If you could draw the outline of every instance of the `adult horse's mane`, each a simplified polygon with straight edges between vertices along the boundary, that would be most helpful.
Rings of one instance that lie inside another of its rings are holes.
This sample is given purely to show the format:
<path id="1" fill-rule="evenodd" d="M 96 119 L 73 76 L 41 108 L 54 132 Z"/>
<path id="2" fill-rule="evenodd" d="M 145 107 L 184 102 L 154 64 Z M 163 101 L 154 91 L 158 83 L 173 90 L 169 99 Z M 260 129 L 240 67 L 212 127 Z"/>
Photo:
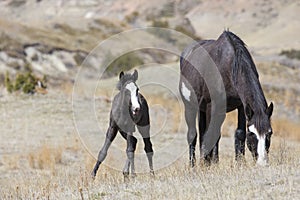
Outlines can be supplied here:
<path id="1" fill-rule="evenodd" d="M 251 70 L 255 75 L 257 77 L 259 76 L 252 58 L 249 52 L 246 47 L 245 43 L 236 35 L 229 31 L 224 31 L 224 32 L 229 40 L 234 49 L 235 53 L 235 57 L 232 64 L 232 77 L 234 81 L 235 84 L 238 84 L 238 80 L 237 80 L 240 73 L 244 73 L 246 75 L 252 72 L 248 71 Z"/>
<path id="2" fill-rule="evenodd" d="M 245 43 L 236 35 L 229 31 L 224 31 L 225 36 L 226 35 L 235 51 L 235 55 L 232 64 L 232 77 L 234 85 L 238 88 L 240 85 L 245 84 L 241 81 L 245 81 L 246 85 L 250 86 L 247 90 L 253 90 L 246 92 L 248 101 L 252 103 L 250 106 L 251 111 L 257 113 L 255 121 L 255 126 L 259 128 L 264 126 L 264 120 L 260 119 L 261 114 L 264 112 L 267 107 L 267 103 L 262 90 L 261 86 L 259 82 L 259 76 L 256 67 L 250 54 L 246 47 Z"/>

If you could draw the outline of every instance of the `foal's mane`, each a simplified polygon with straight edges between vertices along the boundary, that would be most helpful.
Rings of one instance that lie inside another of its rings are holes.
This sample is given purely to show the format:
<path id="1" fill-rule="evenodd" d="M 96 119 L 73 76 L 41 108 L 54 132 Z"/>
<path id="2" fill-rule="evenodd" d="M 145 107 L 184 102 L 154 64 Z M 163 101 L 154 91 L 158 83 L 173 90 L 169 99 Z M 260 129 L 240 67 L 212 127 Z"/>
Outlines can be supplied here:
<path id="1" fill-rule="evenodd" d="M 119 81 L 116 86 L 118 90 L 120 90 L 123 88 L 121 87 L 125 85 L 125 83 L 130 82 L 135 82 L 134 77 L 130 74 L 124 74 Z"/>

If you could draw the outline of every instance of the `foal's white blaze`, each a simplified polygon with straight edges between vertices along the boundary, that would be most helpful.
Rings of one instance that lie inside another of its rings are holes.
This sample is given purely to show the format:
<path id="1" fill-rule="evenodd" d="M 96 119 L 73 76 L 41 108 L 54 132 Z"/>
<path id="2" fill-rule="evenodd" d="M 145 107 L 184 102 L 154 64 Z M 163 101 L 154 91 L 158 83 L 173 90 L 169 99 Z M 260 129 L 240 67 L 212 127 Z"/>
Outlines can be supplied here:
<path id="1" fill-rule="evenodd" d="M 260 136 L 258 133 L 258 132 L 255 126 L 253 125 L 252 124 L 249 128 L 250 131 L 255 134 L 258 140 L 257 152 L 258 154 L 257 165 L 266 166 L 268 163 L 268 157 L 267 153 L 265 149 L 265 135 Z"/>
<path id="2" fill-rule="evenodd" d="M 135 110 L 140 108 L 140 105 L 138 101 L 137 92 L 137 88 L 135 84 L 134 83 L 130 83 L 128 84 L 127 84 L 125 88 L 129 90 L 131 95 L 131 99 L 132 107 L 133 114 L 135 114 Z"/>
<path id="3" fill-rule="evenodd" d="M 191 92 L 186 86 L 183 81 L 182 84 L 181 90 L 182 94 L 187 101 L 190 101 L 190 98 Z"/>

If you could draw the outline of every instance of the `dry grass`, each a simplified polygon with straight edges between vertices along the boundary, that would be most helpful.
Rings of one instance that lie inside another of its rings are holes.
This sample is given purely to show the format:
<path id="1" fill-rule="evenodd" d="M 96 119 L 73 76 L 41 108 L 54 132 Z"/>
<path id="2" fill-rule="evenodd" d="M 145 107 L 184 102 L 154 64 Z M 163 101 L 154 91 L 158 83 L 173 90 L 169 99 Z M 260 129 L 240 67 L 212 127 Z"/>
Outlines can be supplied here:
<path id="1" fill-rule="evenodd" d="M 56 164 L 61 164 L 62 162 L 62 154 L 63 152 L 62 147 L 48 147 L 50 146 L 45 144 L 37 150 L 28 154 L 28 158 L 29 166 L 34 169 L 50 169 L 53 171 Z"/>
<path id="2" fill-rule="evenodd" d="M 90 164 L 86 168 L 78 166 L 74 168 L 69 164 L 65 167 L 56 164 L 57 174 L 51 175 L 47 174 L 47 170 L 37 171 L 30 173 L 27 169 L 23 169 L 29 173 L 22 173 L 21 177 L 12 176 L 10 182 L 10 186 L 4 186 L 1 190 L 1 199 L 100 199 L 188 199 L 196 199 L 200 198 L 209 199 L 247 199 L 251 198 L 260 199 L 280 199 L 284 197 L 291 199 L 299 198 L 300 179 L 298 166 L 299 160 L 297 146 L 290 145 L 289 141 L 276 137 L 271 152 L 271 166 L 263 168 L 254 166 L 249 158 L 247 164 L 240 166 L 235 165 L 230 155 L 222 154 L 221 160 L 219 164 L 207 168 L 198 166 L 194 169 L 190 169 L 187 165 L 186 159 L 182 158 L 178 160 L 170 166 L 156 172 L 155 178 L 151 178 L 148 174 L 139 174 L 135 179 L 131 179 L 129 183 L 124 183 L 122 173 L 103 166 L 101 168 L 94 182 L 89 178 Z"/>
<path id="3" fill-rule="evenodd" d="M 299 149 L 299 125 L 288 118 L 279 119 L 276 112 L 273 119 L 274 134 L 270 151 L 270 166 L 263 168 L 256 167 L 253 163 L 250 153 L 246 151 L 246 164 L 241 166 L 235 165 L 233 142 L 230 138 L 222 138 L 220 144 L 220 164 L 207 168 L 197 165 L 195 169 L 189 169 L 188 164 L 188 152 L 171 164 L 157 171 L 154 179 L 147 174 L 139 174 L 135 179 L 131 179 L 129 183 L 124 183 L 122 172 L 113 169 L 104 164 L 100 168 L 94 182 L 90 178 L 90 173 L 96 160 L 85 151 L 74 130 L 69 94 L 71 90 L 71 85 L 65 85 L 66 96 L 54 94 L 51 90 L 46 96 L 20 97 L 16 96 L 7 98 L 1 98 L 0 110 L 2 121 L 6 122 L 0 132 L 3 139 L 0 150 L 3 155 L 0 159 L 0 199 L 200 199 L 280 199 L 284 198 L 291 199 L 298 199 L 300 194 Z M 152 123 L 158 127 L 166 120 L 167 128 L 160 133 L 165 137 L 157 143 L 153 143 L 155 150 L 170 138 L 176 135 L 184 135 L 181 145 L 187 147 L 185 136 L 186 130 L 181 102 L 163 95 L 145 95 L 150 106 L 150 111 L 153 116 Z M 224 136 L 232 136 L 236 127 L 236 111 L 227 115 L 222 132 Z M 166 155 L 158 151 L 154 156 L 154 167 L 158 166 L 158 158 L 167 158 L 173 156 L 172 152 Z M 100 111 L 109 112 L 109 103 L 101 100 Z M 86 109 L 85 105 L 88 100 L 82 96 L 82 109 Z M 292 108 L 293 104 L 280 104 L 287 110 Z M 16 141 L 18 148 L 11 149 L 9 144 Z M 24 113 L 29 119 L 24 123 Z M 110 96 L 110 89 L 104 96 Z M 103 126 L 107 127 L 107 121 L 104 122 Z M 16 140 L 17 136 L 23 139 Z M 274 92 L 274 98 L 278 99 Z M 35 134 L 36 130 L 41 130 Z M 18 135 L 19 131 L 22 135 Z"/>
<path id="4" fill-rule="evenodd" d="M 293 140 L 300 141 L 300 133 L 299 135 L 300 129 L 300 124 L 292 121 L 291 120 L 281 119 L 275 119 L 272 124 L 273 124 L 274 133 L 284 138 L 288 138 Z"/>
<path id="5" fill-rule="evenodd" d="M 19 169 L 19 165 L 20 155 L 15 155 L 15 154 L 13 155 L 7 155 L 3 156 L 3 160 L 5 161 L 4 164 L 4 166 L 10 170 L 14 170 Z"/>
<path id="6" fill-rule="evenodd" d="M 147 97 L 147 99 L 151 112 L 151 107 L 156 106 L 158 106 L 163 109 L 166 109 L 166 112 L 164 116 L 161 117 L 166 118 L 166 123 L 171 124 L 171 132 L 176 133 L 183 130 L 182 129 L 182 124 L 184 119 L 182 117 L 184 113 L 183 106 L 181 102 L 176 99 L 173 99 L 166 96 L 161 95 L 159 96 L 154 95 Z M 164 119 L 154 119 L 159 122 L 164 122 Z"/>

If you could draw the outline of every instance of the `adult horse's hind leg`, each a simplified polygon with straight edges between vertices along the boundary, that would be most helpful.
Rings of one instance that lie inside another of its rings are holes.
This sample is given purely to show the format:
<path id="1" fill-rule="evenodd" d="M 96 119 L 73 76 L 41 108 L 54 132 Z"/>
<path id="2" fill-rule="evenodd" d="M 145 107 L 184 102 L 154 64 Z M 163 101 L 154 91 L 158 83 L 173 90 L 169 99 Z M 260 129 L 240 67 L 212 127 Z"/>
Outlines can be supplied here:
<path id="1" fill-rule="evenodd" d="M 189 156 L 190 166 L 193 167 L 194 167 L 196 159 L 195 158 L 195 148 L 197 139 L 196 122 L 196 115 L 198 110 L 194 108 L 196 108 L 196 106 L 192 106 L 192 104 L 186 102 L 184 105 L 185 105 L 185 118 L 188 128 L 187 139 L 189 146 Z"/>
<path id="2" fill-rule="evenodd" d="M 150 170 L 150 174 L 153 175 L 154 175 L 153 164 L 153 151 L 152 144 L 150 138 L 150 126 L 148 125 L 144 126 L 137 126 L 138 129 L 143 138 L 144 144 L 144 150 L 147 156 Z"/>
<path id="3" fill-rule="evenodd" d="M 239 106 L 241 107 L 238 107 L 238 125 L 237 129 L 235 133 L 235 155 L 236 161 L 240 161 L 244 160 L 245 150 L 246 129 L 246 119 L 243 106 Z"/>
<path id="4" fill-rule="evenodd" d="M 212 105 L 210 103 L 207 107 L 206 112 L 201 112 L 200 115 L 199 123 L 200 137 L 200 147 L 201 157 L 204 158 L 204 161 L 206 165 L 210 165 L 213 161 L 213 163 L 217 163 L 219 160 L 218 151 L 218 147 L 221 134 L 221 126 L 225 118 L 225 114 L 217 114 L 217 110 L 216 112 L 215 109 L 212 109 Z M 209 148 L 210 152 L 208 153 L 207 153 L 205 148 Z M 204 144 L 204 140 L 205 136 L 207 141 L 206 142 L 205 140 L 206 144 Z M 211 116 L 215 117 L 213 118 L 215 119 L 211 119 Z M 209 131 L 213 131 L 208 133 L 209 127 L 210 129 Z M 213 134 L 211 135 L 206 135 L 208 134 Z"/>
<path id="5" fill-rule="evenodd" d="M 113 123 L 111 123 L 109 128 L 108 129 L 106 134 L 106 138 L 103 146 L 98 155 L 98 158 L 91 175 L 92 175 L 92 178 L 95 178 L 97 171 L 100 165 L 104 160 L 106 158 L 107 152 L 116 135 L 118 130 L 117 126 L 113 125 Z"/>
<path id="6" fill-rule="evenodd" d="M 207 122 L 206 124 L 207 117 L 206 116 L 206 112 L 200 111 L 199 112 L 198 118 L 199 128 L 199 135 L 200 135 L 199 139 L 200 147 L 200 153 L 203 160 L 204 157 L 204 161 L 206 165 L 210 165 L 211 161 L 212 153 L 212 151 L 207 155 L 204 156 L 203 149 L 203 139 L 205 134 Z"/>

